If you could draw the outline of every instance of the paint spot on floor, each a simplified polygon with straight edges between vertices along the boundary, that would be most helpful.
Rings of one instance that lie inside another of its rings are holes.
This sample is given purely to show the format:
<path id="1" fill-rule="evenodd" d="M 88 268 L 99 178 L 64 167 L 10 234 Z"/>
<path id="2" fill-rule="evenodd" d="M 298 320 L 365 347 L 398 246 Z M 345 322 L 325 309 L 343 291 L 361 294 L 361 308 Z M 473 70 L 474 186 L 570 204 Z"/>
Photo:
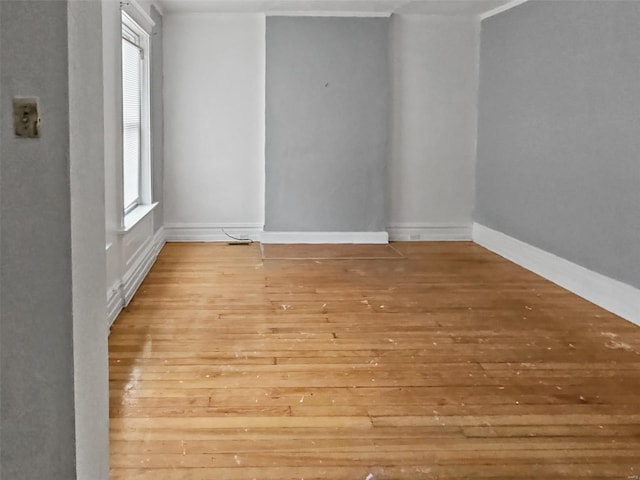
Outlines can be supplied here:
<path id="1" fill-rule="evenodd" d="M 610 339 L 612 340 L 608 340 L 605 344 L 605 348 L 606 347 L 610 349 L 619 350 L 631 351 L 632 347 L 629 345 L 621 341 Z"/>
<path id="2" fill-rule="evenodd" d="M 618 336 L 618 335 L 612 332 L 601 332 L 601 335 L 612 339 L 616 339 Z"/>

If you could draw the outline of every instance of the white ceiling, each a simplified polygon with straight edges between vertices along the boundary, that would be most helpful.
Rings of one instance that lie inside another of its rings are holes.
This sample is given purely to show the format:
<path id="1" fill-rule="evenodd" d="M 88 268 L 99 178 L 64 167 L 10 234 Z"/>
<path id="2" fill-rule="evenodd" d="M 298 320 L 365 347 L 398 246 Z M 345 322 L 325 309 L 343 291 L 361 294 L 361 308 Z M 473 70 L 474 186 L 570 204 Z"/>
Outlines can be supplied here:
<path id="1" fill-rule="evenodd" d="M 158 0 L 165 13 L 206 12 L 264 12 L 268 14 L 288 13 L 341 14 L 374 14 L 397 13 L 447 15 L 479 15 L 513 2 L 509 0 Z"/>

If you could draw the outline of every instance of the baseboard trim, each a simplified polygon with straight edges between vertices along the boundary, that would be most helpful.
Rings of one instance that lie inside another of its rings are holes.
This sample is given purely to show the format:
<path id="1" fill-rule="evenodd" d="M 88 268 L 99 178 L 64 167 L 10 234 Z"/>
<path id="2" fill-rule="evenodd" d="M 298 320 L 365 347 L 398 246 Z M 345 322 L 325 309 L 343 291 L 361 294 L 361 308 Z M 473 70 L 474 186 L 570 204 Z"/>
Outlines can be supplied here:
<path id="1" fill-rule="evenodd" d="M 156 260 L 158 254 L 164 243 L 164 239 L 165 233 L 162 226 L 147 243 L 144 248 L 145 249 L 139 260 L 125 273 L 122 286 L 123 292 L 124 306 L 128 305 Z"/>
<path id="2" fill-rule="evenodd" d="M 107 328 L 110 329 L 113 324 L 121 311 L 122 311 L 124 303 L 122 298 L 121 285 L 114 285 L 109 291 L 107 298 Z"/>
<path id="3" fill-rule="evenodd" d="M 472 228 L 471 224 L 463 225 L 447 225 L 424 223 L 395 223 L 388 226 L 389 238 L 392 241 L 470 241 L 472 238 Z"/>
<path id="4" fill-rule="evenodd" d="M 110 329 L 119 314 L 122 310 L 131 300 L 140 286 L 156 260 L 159 253 L 166 242 L 165 237 L 166 233 L 164 227 L 160 227 L 158 230 L 143 248 L 145 249 L 139 261 L 131 268 L 125 274 L 122 282 L 111 287 L 107 296 L 107 316 L 108 328 Z"/>
<path id="5" fill-rule="evenodd" d="M 166 243 L 166 230 L 164 226 L 161 226 L 158 230 L 154 235 L 153 239 L 154 251 L 156 258 Z"/>
<path id="6" fill-rule="evenodd" d="M 254 223 L 177 223 L 164 225 L 166 241 L 173 242 L 227 242 L 231 240 L 228 236 L 224 234 L 223 230 L 234 237 L 250 239 L 254 241 L 260 241 L 262 230 L 262 224 Z"/>
<path id="7" fill-rule="evenodd" d="M 640 326 L 640 289 L 602 275 L 562 258 L 516 239 L 505 234 L 476 223 L 473 227 L 473 238 L 474 242 L 527 269 L 574 293 L 579 296 L 635 324 Z"/>
<path id="8" fill-rule="evenodd" d="M 386 231 L 378 232 L 278 232 L 264 231 L 261 236 L 261 242 L 265 244 L 387 244 L 389 240 L 389 235 Z"/>

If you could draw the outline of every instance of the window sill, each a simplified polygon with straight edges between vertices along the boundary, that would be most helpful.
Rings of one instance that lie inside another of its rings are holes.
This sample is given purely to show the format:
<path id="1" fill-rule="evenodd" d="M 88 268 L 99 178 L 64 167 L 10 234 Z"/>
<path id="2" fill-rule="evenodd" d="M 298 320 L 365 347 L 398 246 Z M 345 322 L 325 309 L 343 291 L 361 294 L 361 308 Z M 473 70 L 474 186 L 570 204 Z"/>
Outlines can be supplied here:
<path id="1" fill-rule="evenodd" d="M 158 204 L 158 202 L 152 203 L 154 204 L 140 205 L 133 210 L 124 216 L 124 226 L 120 233 L 127 233 L 132 229 L 151 212 L 153 211 Z"/>

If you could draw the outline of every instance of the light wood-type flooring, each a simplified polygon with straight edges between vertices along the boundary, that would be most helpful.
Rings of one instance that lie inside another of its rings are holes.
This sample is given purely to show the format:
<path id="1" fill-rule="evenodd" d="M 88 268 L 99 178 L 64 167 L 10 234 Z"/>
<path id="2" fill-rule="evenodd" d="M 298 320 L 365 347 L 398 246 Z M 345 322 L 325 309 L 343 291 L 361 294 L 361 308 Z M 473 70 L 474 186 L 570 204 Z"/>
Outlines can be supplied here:
<path id="1" fill-rule="evenodd" d="M 393 248 L 401 254 L 378 259 L 301 259 L 293 245 L 277 252 L 294 260 L 263 260 L 259 244 L 238 247 L 221 244 L 167 244 L 136 296 L 114 324 L 110 338 L 111 479 L 116 480 L 247 480 L 519 479 L 640 479 L 640 329 L 471 242 L 449 243 L 393 243 Z"/>

